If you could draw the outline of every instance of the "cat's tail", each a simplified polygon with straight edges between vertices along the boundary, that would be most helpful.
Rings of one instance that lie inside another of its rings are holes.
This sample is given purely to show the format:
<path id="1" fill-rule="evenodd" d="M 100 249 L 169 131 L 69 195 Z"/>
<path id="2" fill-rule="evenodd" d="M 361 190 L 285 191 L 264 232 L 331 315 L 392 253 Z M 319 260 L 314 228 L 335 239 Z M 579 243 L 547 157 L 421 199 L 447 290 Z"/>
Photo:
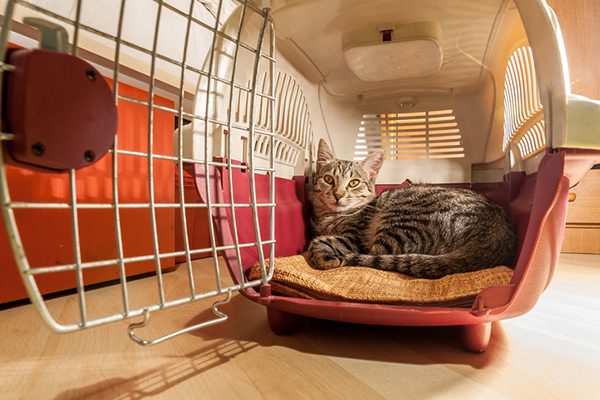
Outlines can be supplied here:
<path id="1" fill-rule="evenodd" d="M 355 253 L 347 254 L 344 258 L 344 265 L 349 266 L 361 266 L 374 268 L 383 270 L 400 272 L 414 277 L 434 279 L 447 275 L 457 273 L 468 272 L 493 267 L 501 264 L 491 265 L 486 265 L 487 263 L 478 263 L 475 258 L 463 251 L 455 251 L 449 253 L 438 255 L 412 254 L 382 255 L 357 254 Z"/>

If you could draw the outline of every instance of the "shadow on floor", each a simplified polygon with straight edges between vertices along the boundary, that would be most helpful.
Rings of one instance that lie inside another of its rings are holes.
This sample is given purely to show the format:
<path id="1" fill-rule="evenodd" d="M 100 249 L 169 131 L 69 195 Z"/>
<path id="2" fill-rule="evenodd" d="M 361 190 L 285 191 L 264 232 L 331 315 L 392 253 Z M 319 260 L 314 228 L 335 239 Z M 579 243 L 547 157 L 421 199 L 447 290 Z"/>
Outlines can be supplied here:
<path id="1" fill-rule="evenodd" d="M 266 313 L 266 308 L 244 298 L 240 295 L 233 298 L 230 305 L 223 307 L 223 311 L 227 313 L 234 308 L 236 312 L 227 323 L 189 333 L 207 339 L 217 337 L 236 341 L 251 342 L 261 346 L 282 346 L 289 347 L 301 352 L 348 358 L 421 365 L 438 364 L 457 364 L 468 365 L 477 369 L 483 368 L 492 363 L 507 346 L 505 333 L 500 323 L 493 324 L 491 341 L 486 352 L 479 354 L 466 352 L 459 344 L 457 335 L 454 327 L 402 327 L 355 324 L 309 318 L 302 329 L 290 335 L 276 335 L 269 329 Z M 212 313 L 208 309 L 189 322 L 192 325 L 211 318 Z M 255 307 L 261 308 L 260 312 L 256 312 Z"/>
<path id="2" fill-rule="evenodd" d="M 98 400 L 110 399 L 121 400 L 141 399 L 149 397 L 154 398 L 167 390 L 228 362 L 236 356 L 257 346 L 256 344 L 238 342 L 222 339 L 207 348 L 178 356 L 171 362 L 165 363 L 161 366 L 127 378 L 110 378 L 90 385 L 66 390 L 53 399 L 57 400 L 75 399 Z M 204 398 L 199 394 L 197 398 Z"/>
<path id="3" fill-rule="evenodd" d="M 492 365 L 507 348 L 505 334 L 500 324 L 494 324 L 489 349 L 480 355 L 463 351 L 452 327 L 390 327 L 352 324 L 313 319 L 308 319 L 303 329 L 293 335 L 279 336 L 272 333 L 268 325 L 265 308 L 244 298 L 237 294 L 228 305 L 221 307 L 222 311 L 231 316 L 227 322 L 199 330 L 188 334 L 202 339 L 200 349 L 189 353 L 168 355 L 171 360 L 158 367 L 127 378 L 112 378 L 90 385 L 66 390 L 54 399 L 62 400 L 77 398 L 94 399 L 138 399 L 158 396 L 177 385 L 197 377 L 229 362 L 252 349 L 282 347 L 302 353 L 363 360 L 416 365 L 453 364 L 470 366 L 474 371 Z M 214 318 L 209 308 L 189 321 L 189 326 Z"/>

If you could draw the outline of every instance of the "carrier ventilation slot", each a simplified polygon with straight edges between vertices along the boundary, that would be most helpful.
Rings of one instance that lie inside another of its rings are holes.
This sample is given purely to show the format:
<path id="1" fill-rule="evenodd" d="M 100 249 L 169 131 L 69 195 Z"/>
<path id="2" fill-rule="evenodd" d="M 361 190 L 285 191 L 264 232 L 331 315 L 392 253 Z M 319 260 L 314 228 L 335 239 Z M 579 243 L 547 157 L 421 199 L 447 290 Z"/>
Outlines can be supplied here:
<path id="1" fill-rule="evenodd" d="M 380 114 L 367 114 L 363 115 L 357 136 L 354 155 L 354 160 L 363 160 L 370 151 L 380 149 L 384 150 L 384 160 L 419 159 L 461 158 L 465 157 L 460 128 L 452 109 L 419 112 Z"/>
<path id="2" fill-rule="evenodd" d="M 503 150 L 506 150 L 509 143 L 516 143 L 521 151 L 521 155 L 529 156 L 540 151 L 546 145 L 545 141 L 544 124 L 540 123 L 543 119 L 543 112 L 536 77 L 532 51 L 528 45 L 515 50 L 509 59 L 505 76 L 504 89 L 504 131 Z M 539 147 L 531 148 L 534 143 Z"/>
<path id="3" fill-rule="evenodd" d="M 520 155 L 523 160 L 527 159 L 541 152 L 546 147 L 545 132 L 545 124 L 543 120 L 541 120 L 528 130 L 520 140 L 517 144 L 519 149 Z"/>
<path id="4" fill-rule="evenodd" d="M 275 87 L 276 106 L 275 113 L 275 130 L 276 134 L 275 147 L 275 161 L 285 165 L 295 166 L 299 157 L 303 156 L 312 132 L 312 125 L 305 96 L 298 82 L 288 74 L 278 71 Z M 259 94 L 257 101 L 256 114 L 255 119 L 257 128 L 268 130 L 269 118 L 268 96 Z M 242 124 L 248 122 L 248 92 L 238 89 L 236 95 L 236 109 L 234 114 L 238 122 Z M 268 159 L 270 154 L 270 139 L 269 135 L 263 135 L 258 132 L 254 147 L 254 152 L 257 157 Z M 263 94 L 269 91 L 269 75 L 265 72 L 259 79 L 257 86 Z"/>

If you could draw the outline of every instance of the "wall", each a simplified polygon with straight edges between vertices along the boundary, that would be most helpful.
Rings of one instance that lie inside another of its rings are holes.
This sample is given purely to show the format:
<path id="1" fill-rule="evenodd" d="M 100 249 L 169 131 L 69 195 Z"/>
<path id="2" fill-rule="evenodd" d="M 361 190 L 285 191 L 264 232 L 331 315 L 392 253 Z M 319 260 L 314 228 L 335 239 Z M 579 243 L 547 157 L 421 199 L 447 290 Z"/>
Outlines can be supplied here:
<path id="1" fill-rule="evenodd" d="M 600 100 L 600 71 L 598 60 L 600 53 L 600 3 L 596 0 L 548 0 L 548 4 L 553 8 L 559 19 L 565 43 L 569 65 L 571 81 L 571 88 L 573 93 Z"/>

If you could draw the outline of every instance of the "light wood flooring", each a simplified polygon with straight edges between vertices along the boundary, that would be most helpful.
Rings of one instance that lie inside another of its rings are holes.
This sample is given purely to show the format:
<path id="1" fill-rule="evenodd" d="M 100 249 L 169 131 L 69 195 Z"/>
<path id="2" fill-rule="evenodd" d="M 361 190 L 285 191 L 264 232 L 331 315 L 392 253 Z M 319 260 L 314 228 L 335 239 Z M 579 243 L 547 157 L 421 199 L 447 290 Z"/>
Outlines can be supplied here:
<path id="1" fill-rule="evenodd" d="M 302 331 L 291 336 L 276 336 L 269 331 L 264 307 L 237 295 L 221 309 L 231 317 L 227 322 L 181 336 L 157 346 L 144 348 L 132 342 L 126 335 L 127 321 L 73 334 L 60 335 L 49 332 L 30 304 L 0 311 L 0 399 L 7 399 L 257 399 L 554 399 L 600 399 L 600 256 L 565 255 L 561 259 L 554 280 L 534 310 L 521 317 L 494 325 L 491 343 L 487 352 L 479 355 L 466 353 L 460 349 L 451 328 L 411 328 L 366 326 L 311 320 Z M 211 318 L 208 300 L 155 314 L 140 334 L 146 337 L 161 334 Z M 100 313 L 110 300 L 120 303 L 117 288 L 107 287 L 90 291 L 87 296 L 90 314 Z M 68 296 L 48 301 L 49 307 L 59 320 L 77 316 L 76 296 Z M 187 289 L 185 270 L 181 269 L 164 276 L 170 288 L 166 295 L 182 294 Z M 145 278 L 130 284 L 131 294 L 156 292 L 156 279 Z M 199 262 L 196 269 L 208 268 Z"/>

